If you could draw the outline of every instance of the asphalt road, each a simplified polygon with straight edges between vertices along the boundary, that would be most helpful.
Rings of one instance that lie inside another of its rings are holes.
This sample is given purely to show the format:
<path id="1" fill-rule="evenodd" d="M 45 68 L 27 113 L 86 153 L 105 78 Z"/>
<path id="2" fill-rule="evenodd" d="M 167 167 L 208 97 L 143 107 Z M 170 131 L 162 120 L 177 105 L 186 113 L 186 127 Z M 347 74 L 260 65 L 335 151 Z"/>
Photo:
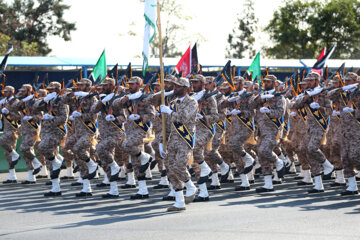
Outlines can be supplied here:
<path id="1" fill-rule="evenodd" d="M 39 180 L 36 185 L 25 186 L 20 184 L 10 185 L 0 184 L 0 239 L 52 240 L 65 239 L 178 239 L 244 239 L 248 240 L 257 239 L 308 239 L 325 239 L 329 240 L 340 239 L 360 239 L 360 196 L 342 197 L 338 194 L 342 189 L 330 189 L 328 181 L 325 185 L 326 192 L 321 194 L 309 196 L 306 192 L 306 188 L 296 186 L 293 176 L 287 176 L 285 184 L 276 187 L 278 191 L 259 195 L 252 190 L 248 192 L 233 192 L 234 186 L 240 183 L 238 178 L 234 184 L 224 184 L 221 190 L 211 191 L 211 201 L 204 203 L 193 203 L 187 206 L 187 210 L 179 213 L 167 213 L 165 209 L 173 203 L 160 200 L 167 190 L 154 190 L 150 188 L 150 198 L 146 200 L 129 200 L 129 195 L 134 194 L 136 190 L 121 190 L 119 199 L 101 200 L 101 194 L 106 193 L 107 189 L 97 189 L 94 184 L 101 180 L 92 180 L 94 196 L 90 198 L 82 199 L 75 198 L 75 193 L 79 192 L 82 187 L 70 187 L 70 181 L 62 181 L 63 196 L 56 198 L 44 198 L 43 193 L 50 190 L 49 186 L 44 186 L 45 180 Z M 156 185 L 160 176 L 154 172 L 154 180 L 149 181 L 149 186 Z M 26 173 L 20 173 L 17 177 L 21 180 L 26 179 Z M 7 174 L 0 174 L 0 181 L 7 179 Z M 262 185 L 259 181 L 252 188 Z"/>

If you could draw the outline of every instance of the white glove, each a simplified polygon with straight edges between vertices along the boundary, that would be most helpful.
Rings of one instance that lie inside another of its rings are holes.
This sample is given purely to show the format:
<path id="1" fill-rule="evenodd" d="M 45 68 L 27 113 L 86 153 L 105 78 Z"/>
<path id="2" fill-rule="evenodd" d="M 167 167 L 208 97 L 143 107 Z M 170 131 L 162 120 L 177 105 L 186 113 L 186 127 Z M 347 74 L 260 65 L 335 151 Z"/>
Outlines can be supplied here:
<path id="1" fill-rule="evenodd" d="M 138 98 L 142 96 L 142 92 L 139 91 L 139 92 L 134 93 L 129 95 L 128 99 L 131 100 L 137 99 Z"/>
<path id="2" fill-rule="evenodd" d="M 231 115 L 237 115 L 241 113 L 241 110 L 234 109 L 231 111 Z"/>
<path id="3" fill-rule="evenodd" d="M 56 92 L 54 92 L 47 94 L 47 96 L 42 100 L 46 101 L 49 101 L 53 99 L 57 96 Z"/>
<path id="4" fill-rule="evenodd" d="M 353 84 L 345 86 L 342 87 L 342 90 L 345 91 L 352 89 L 356 87 L 357 87 L 358 83 L 354 83 L 356 84 Z"/>
<path id="5" fill-rule="evenodd" d="M 274 98 L 274 95 L 270 94 L 264 94 L 266 95 L 261 95 L 261 99 L 269 99 Z"/>
<path id="6" fill-rule="evenodd" d="M 8 113 L 9 115 L 9 110 L 7 108 L 3 108 L 1 111 L 2 113 L 7 115 Z"/>
<path id="7" fill-rule="evenodd" d="M 270 109 L 266 107 L 261 107 L 260 110 L 261 113 L 264 113 L 269 114 L 270 113 Z"/>
<path id="8" fill-rule="evenodd" d="M 161 143 L 159 143 L 159 153 L 162 159 L 163 158 L 164 159 L 165 158 L 167 154 L 164 150 L 163 148 L 163 144 Z"/>
<path id="9" fill-rule="evenodd" d="M 160 111 L 163 113 L 165 113 L 169 115 L 173 112 L 169 107 L 164 105 L 160 105 Z"/>
<path id="10" fill-rule="evenodd" d="M 111 93 L 109 94 L 101 100 L 103 104 L 104 103 L 105 103 L 109 101 L 113 98 L 114 94 L 115 93 Z"/>
<path id="11" fill-rule="evenodd" d="M 90 92 L 77 91 L 79 92 L 75 92 L 74 95 L 78 97 L 84 97 L 90 94 L 88 93 Z"/>
<path id="12" fill-rule="evenodd" d="M 290 116 L 295 117 L 297 115 L 296 112 L 290 112 Z"/>
<path id="13" fill-rule="evenodd" d="M 238 97 L 232 97 L 228 99 L 228 102 L 235 102 L 236 101 Z"/>
<path id="14" fill-rule="evenodd" d="M 31 96 L 28 96 L 23 99 L 22 98 L 22 102 L 26 102 L 32 99 L 33 99 L 33 95 L 29 95 Z"/>
<path id="15" fill-rule="evenodd" d="M 45 113 L 43 117 L 44 119 L 45 120 L 51 120 L 55 118 L 51 115 L 47 113 L 46 114 Z"/>
<path id="16" fill-rule="evenodd" d="M 343 112 L 350 113 L 354 111 L 354 109 L 353 108 L 345 107 L 344 109 L 343 107 Z"/>
<path id="17" fill-rule="evenodd" d="M 28 121 L 32 119 L 32 116 L 24 116 L 23 119 L 24 121 Z"/>
<path id="18" fill-rule="evenodd" d="M 314 109 L 319 109 L 320 107 L 319 103 L 315 102 L 312 102 L 310 105 L 311 108 Z"/>
<path id="19" fill-rule="evenodd" d="M 203 119 L 203 115 L 199 113 L 196 114 L 196 119 Z"/>
<path id="20" fill-rule="evenodd" d="M 79 112 L 75 110 L 74 112 L 73 110 L 72 116 L 75 118 L 83 116 L 81 115 L 83 114 Z"/>
<path id="21" fill-rule="evenodd" d="M 69 120 L 74 121 L 75 119 L 71 114 L 69 117 Z"/>
<path id="22" fill-rule="evenodd" d="M 106 121 L 115 121 L 116 117 L 115 119 L 114 115 L 110 114 L 105 117 Z"/>
<path id="23" fill-rule="evenodd" d="M 162 114 L 157 111 L 155 111 L 155 115 L 158 117 Z"/>
<path id="24" fill-rule="evenodd" d="M 322 89 L 323 88 L 315 88 L 315 89 L 309 92 L 308 93 L 309 96 L 319 95 L 317 94 L 321 93 Z"/>
<path id="25" fill-rule="evenodd" d="M 133 121 L 140 119 L 140 115 L 136 114 L 131 114 L 128 118 Z"/>
<path id="26" fill-rule="evenodd" d="M 335 116 L 333 117 L 340 115 L 340 112 L 335 110 L 333 110 L 332 116 Z"/>
<path id="27" fill-rule="evenodd" d="M 165 90 L 164 95 L 164 96 L 168 96 L 173 94 L 173 90 L 172 91 L 168 91 L 166 92 Z M 155 92 L 154 96 L 162 94 L 161 93 L 161 91 L 160 91 L 156 93 Z"/>

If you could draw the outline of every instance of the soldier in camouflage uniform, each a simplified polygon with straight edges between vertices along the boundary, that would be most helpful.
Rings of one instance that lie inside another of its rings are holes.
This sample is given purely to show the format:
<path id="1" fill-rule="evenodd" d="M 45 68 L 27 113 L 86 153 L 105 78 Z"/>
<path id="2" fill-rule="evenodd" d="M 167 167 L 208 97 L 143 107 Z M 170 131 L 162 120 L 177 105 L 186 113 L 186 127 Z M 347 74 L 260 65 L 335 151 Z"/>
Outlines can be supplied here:
<path id="1" fill-rule="evenodd" d="M 3 134 L 0 138 L 0 146 L 4 149 L 5 157 L 8 163 L 9 167 L 9 178 L 3 182 L 4 184 L 11 183 L 16 183 L 17 181 L 15 170 L 15 166 L 17 163 L 20 157 L 16 150 L 16 146 L 20 124 L 19 120 L 21 119 L 20 113 L 18 111 L 14 111 L 15 107 L 19 101 L 14 97 L 15 89 L 11 86 L 6 86 L 3 91 L 4 99 L 0 102 L 1 108 L 1 112 L 4 119 Z"/>
<path id="2" fill-rule="evenodd" d="M 351 96 L 357 92 L 359 80 L 357 74 L 352 72 L 348 72 L 345 77 L 345 87 L 336 89 L 329 92 L 328 95 L 333 102 L 339 102 L 340 122 L 342 135 L 341 146 L 341 156 L 344 168 L 344 175 L 347 179 L 349 184 L 348 188 L 340 194 L 343 196 L 358 194 L 358 189 L 355 176 L 356 174 L 355 170 L 360 171 L 360 150 L 359 146 L 360 142 L 360 126 L 359 122 L 360 116 L 360 112 L 358 108 L 360 101 L 358 96 Z"/>
<path id="3" fill-rule="evenodd" d="M 219 152 L 219 149 L 225 136 L 226 126 L 226 119 L 225 121 L 226 113 L 226 109 L 221 107 L 221 103 L 225 100 L 225 96 L 219 93 L 218 95 L 215 95 L 216 102 L 218 112 L 216 122 L 216 127 L 215 134 L 212 141 L 212 150 L 205 150 L 205 158 L 207 163 L 211 169 L 213 173 L 211 177 L 211 183 L 208 189 L 210 190 L 217 189 L 221 189 L 220 182 L 226 182 L 230 172 L 231 171 L 229 165 L 225 163 L 222 156 Z M 210 91 L 214 91 L 215 89 L 214 77 L 206 77 L 205 82 L 205 86 L 206 90 Z M 219 181 L 217 170 L 218 165 L 220 166 L 221 174 L 221 181 Z"/>
<path id="4" fill-rule="evenodd" d="M 332 164 L 328 161 L 320 149 L 323 140 L 326 136 L 327 126 L 321 124 L 325 124 L 332 110 L 331 109 L 330 101 L 326 98 L 324 94 L 317 94 L 322 89 L 319 87 L 320 75 L 317 73 L 313 72 L 308 74 L 304 80 L 307 81 L 308 90 L 305 95 L 298 98 L 295 103 L 295 108 L 305 108 L 307 112 L 306 128 L 307 132 L 305 136 L 304 143 L 306 143 L 306 155 L 310 164 L 312 175 L 314 176 L 315 184 L 314 188 L 308 191 L 308 193 L 315 193 L 324 192 L 321 175 L 321 164 L 324 169 L 324 177 L 329 178 L 334 168 Z M 317 120 L 315 116 L 323 117 L 323 119 Z"/>
<path id="5" fill-rule="evenodd" d="M 254 132 L 255 130 L 253 119 L 255 112 L 252 108 L 249 108 L 248 101 L 250 96 L 245 95 L 249 93 L 243 88 L 245 80 L 241 77 L 236 77 L 234 80 L 236 84 L 236 95 L 228 99 L 224 104 L 227 104 L 229 109 L 232 109 L 230 113 L 232 116 L 232 127 L 231 129 L 233 133 L 232 137 L 229 143 L 231 148 L 238 172 L 240 176 L 242 182 L 241 186 L 235 188 L 236 191 L 241 191 L 250 190 L 249 181 L 247 175 L 253 168 L 254 160 L 250 154 L 246 152 L 244 148 L 245 144 Z"/>
<path id="6" fill-rule="evenodd" d="M 137 104 L 136 101 L 142 96 L 142 92 L 139 91 L 142 83 L 142 79 L 138 77 L 132 77 L 128 82 L 131 95 L 114 101 L 113 106 L 114 111 L 121 111 L 122 108 L 128 115 L 126 123 L 126 127 L 127 137 L 122 146 L 125 152 L 131 156 L 131 162 L 135 172 L 135 176 L 138 178 L 139 190 L 135 195 L 131 196 L 131 199 L 144 199 L 149 197 L 146 183 L 145 174 L 146 170 L 147 170 L 152 159 L 151 155 L 147 153 L 143 150 L 144 141 L 151 126 L 151 122 L 154 117 L 154 108 L 148 103 L 144 99 Z"/>
<path id="7" fill-rule="evenodd" d="M 36 182 L 36 178 L 35 175 L 39 173 L 41 169 L 42 165 L 39 160 L 35 157 L 34 147 L 37 141 L 39 141 L 40 129 L 41 127 L 40 122 L 42 119 L 42 112 L 33 109 L 33 106 L 37 100 L 32 93 L 32 86 L 28 84 L 24 84 L 19 90 L 19 93 L 23 99 L 19 103 L 16 110 L 20 111 L 22 118 L 22 124 L 20 130 L 22 138 L 20 149 L 23 155 L 28 171 L 28 179 L 21 183 L 26 184 L 32 184 Z"/>
<path id="8" fill-rule="evenodd" d="M 107 96 L 97 103 L 93 107 L 91 111 L 95 113 L 101 112 L 98 116 L 99 130 L 101 141 L 97 144 L 96 149 L 97 154 L 99 157 L 103 168 L 110 182 L 110 191 L 106 194 L 101 197 L 106 198 L 115 198 L 119 196 L 117 184 L 118 176 L 121 169 L 118 165 L 114 159 L 115 148 L 121 146 L 121 145 L 125 138 L 125 130 L 122 121 L 118 122 L 121 117 L 125 121 L 125 117 L 121 109 L 117 112 L 112 110 L 111 101 L 114 95 L 115 84 L 115 80 L 110 78 L 106 78 L 102 84 L 102 92 L 107 95 Z"/>
<path id="9" fill-rule="evenodd" d="M 91 148 L 96 142 L 96 137 L 97 129 L 96 125 L 97 117 L 97 113 L 92 112 L 91 108 L 97 101 L 95 95 L 90 90 L 93 83 L 88 79 L 83 78 L 78 83 L 79 91 L 74 93 L 70 93 L 64 96 L 64 102 L 68 104 L 75 102 L 76 110 L 74 110 L 69 118 L 74 119 L 73 125 L 75 129 L 75 135 L 76 141 L 72 148 L 72 152 L 76 155 L 75 160 L 80 172 L 83 182 L 83 187 L 80 193 L 76 194 L 76 197 L 83 197 L 92 196 L 92 189 L 90 184 L 90 180 L 95 177 L 98 166 L 92 158 L 90 154 Z"/>
<path id="10" fill-rule="evenodd" d="M 277 140 L 280 133 L 282 124 L 281 119 L 285 112 L 285 101 L 283 96 L 274 96 L 275 89 L 274 89 L 276 78 L 274 75 L 268 75 L 263 79 L 265 92 L 261 94 L 251 97 L 249 101 L 249 107 L 257 110 L 256 111 L 255 120 L 258 124 L 258 146 L 257 150 L 259 162 L 261 166 L 265 182 L 264 186 L 255 190 L 259 193 L 274 191 L 272 180 L 272 172 L 274 164 L 279 178 L 282 178 L 285 169 L 283 161 L 281 161 L 273 151 L 277 144 Z"/>
<path id="11" fill-rule="evenodd" d="M 58 156 L 54 154 L 57 148 L 60 146 L 66 135 L 66 130 L 65 125 L 67 121 L 69 111 L 68 106 L 61 101 L 61 96 L 59 96 L 61 89 L 61 84 L 57 82 L 51 82 L 47 87 L 47 89 L 50 93 L 45 98 L 40 101 L 36 102 L 34 106 L 34 111 L 42 111 L 46 114 L 43 115 L 43 120 L 41 124 L 41 128 L 40 137 L 41 141 L 39 145 L 39 149 L 46 159 L 51 162 L 52 167 L 51 172 L 51 179 L 52 187 L 50 192 L 44 194 L 45 197 L 54 196 L 61 196 L 60 181 L 59 176 L 62 163 Z"/>
<path id="12" fill-rule="evenodd" d="M 204 96 L 206 93 L 204 89 L 205 83 L 205 77 L 199 74 L 190 79 L 194 93 L 192 97 L 198 101 L 199 109 L 197 114 L 196 133 L 196 137 L 195 146 L 193 152 L 194 162 L 192 166 L 196 173 L 200 167 L 200 175 L 197 182 L 200 190 L 199 194 L 194 201 L 196 202 L 209 201 L 209 196 L 206 184 L 209 176 L 211 176 L 211 170 L 205 161 L 204 154 L 206 149 L 212 150 L 208 148 L 208 144 L 211 144 L 213 136 L 215 135 L 215 126 L 218 114 L 217 109 L 217 105 L 214 96 L 204 99 Z"/>
<path id="13" fill-rule="evenodd" d="M 166 150 L 161 143 L 159 151 L 161 155 L 166 156 L 166 160 L 169 164 L 167 171 L 169 179 L 175 191 L 175 204 L 167 209 L 167 211 L 178 211 L 185 210 L 185 204 L 191 203 L 195 198 L 197 191 L 197 189 L 191 180 L 189 172 L 187 170 L 187 165 L 191 157 L 192 151 L 194 147 L 194 138 L 196 123 L 196 118 L 198 110 L 198 106 L 197 101 L 189 97 L 188 93 L 190 86 L 189 80 L 186 78 L 182 78 L 174 80 L 174 94 L 177 98 L 173 101 L 172 108 L 161 104 L 160 108 L 161 112 L 169 115 L 172 126 L 167 145 L 167 155 Z M 186 192 L 185 199 L 183 193 L 184 183 L 186 187 Z"/>

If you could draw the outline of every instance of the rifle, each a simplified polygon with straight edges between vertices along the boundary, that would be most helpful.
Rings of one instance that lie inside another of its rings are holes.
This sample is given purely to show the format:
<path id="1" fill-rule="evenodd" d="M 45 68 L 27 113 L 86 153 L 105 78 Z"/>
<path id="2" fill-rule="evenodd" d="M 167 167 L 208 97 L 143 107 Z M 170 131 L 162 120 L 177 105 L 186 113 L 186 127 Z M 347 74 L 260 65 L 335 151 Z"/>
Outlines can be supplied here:
<path id="1" fill-rule="evenodd" d="M 133 114 L 137 114 L 138 108 L 138 106 L 140 103 L 141 102 L 149 96 L 153 94 L 154 90 L 153 83 L 156 81 L 157 77 L 157 73 L 154 73 L 151 78 L 146 84 L 142 92 L 144 93 L 140 96 L 140 97 L 136 99 L 134 108 L 133 113 Z M 149 93 L 145 93 L 148 91 L 150 91 Z"/>
<path id="2" fill-rule="evenodd" d="M 200 99 L 198 100 L 198 104 L 199 112 L 201 112 L 202 108 L 202 106 L 205 102 L 206 104 L 207 99 L 208 99 L 213 96 L 219 93 L 219 92 L 217 89 L 213 91 L 206 91 Z"/>

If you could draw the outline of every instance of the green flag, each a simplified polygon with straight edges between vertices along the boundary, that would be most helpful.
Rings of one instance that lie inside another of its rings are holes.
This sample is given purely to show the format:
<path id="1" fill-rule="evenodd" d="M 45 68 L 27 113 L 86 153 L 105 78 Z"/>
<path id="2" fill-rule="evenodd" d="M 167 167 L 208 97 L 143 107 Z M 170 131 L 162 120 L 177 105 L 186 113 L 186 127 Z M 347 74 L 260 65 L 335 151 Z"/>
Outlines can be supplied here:
<path id="1" fill-rule="evenodd" d="M 91 74 L 92 78 L 93 77 L 94 82 L 99 82 L 99 83 L 103 81 L 103 80 L 107 75 L 107 69 L 105 53 L 105 49 L 104 49 L 94 68 L 92 73 Z"/>
<path id="2" fill-rule="evenodd" d="M 252 63 L 247 70 L 249 75 L 252 73 L 252 80 L 255 80 L 257 77 L 260 85 L 261 80 L 261 76 L 260 59 L 260 52 L 258 52 Z"/>

